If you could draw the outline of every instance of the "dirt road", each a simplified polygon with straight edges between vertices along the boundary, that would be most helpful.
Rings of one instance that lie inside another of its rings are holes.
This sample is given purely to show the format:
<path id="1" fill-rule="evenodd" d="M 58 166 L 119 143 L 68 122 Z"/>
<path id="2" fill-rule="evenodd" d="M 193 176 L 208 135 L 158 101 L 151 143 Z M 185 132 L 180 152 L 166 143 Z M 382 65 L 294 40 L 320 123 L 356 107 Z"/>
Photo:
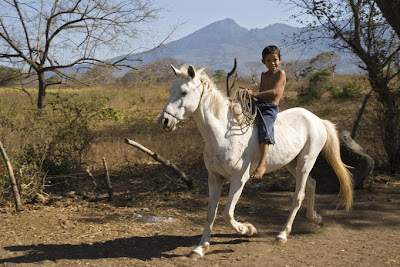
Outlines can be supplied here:
<path id="1" fill-rule="evenodd" d="M 258 228 L 260 235 L 256 237 L 244 237 L 236 234 L 222 222 L 220 211 L 214 227 L 210 252 L 203 258 L 196 261 L 186 258 L 191 249 L 199 242 L 207 204 L 207 193 L 179 191 L 155 191 L 142 195 L 121 191 L 114 202 L 100 201 L 89 201 L 78 198 L 64 198 L 49 205 L 37 205 L 27 206 L 28 210 L 18 214 L 13 213 L 6 209 L 0 214 L 0 266 L 261 266 L 400 266 L 400 184 L 381 185 L 378 189 L 356 191 L 353 210 L 349 213 L 337 208 L 338 199 L 337 195 L 317 195 L 316 208 L 325 219 L 325 224 L 321 227 L 313 225 L 306 220 L 304 206 L 300 211 L 295 221 L 292 233 L 285 247 L 274 245 L 274 237 L 283 225 L 289 212 L 291 200 L 291 192 L 266 190 L 263 181 L 249 182 L 236 209 L 237 220 L 251 222 Z M 227 198 L 222 198 L 221 203 L 222 209 Z"/>

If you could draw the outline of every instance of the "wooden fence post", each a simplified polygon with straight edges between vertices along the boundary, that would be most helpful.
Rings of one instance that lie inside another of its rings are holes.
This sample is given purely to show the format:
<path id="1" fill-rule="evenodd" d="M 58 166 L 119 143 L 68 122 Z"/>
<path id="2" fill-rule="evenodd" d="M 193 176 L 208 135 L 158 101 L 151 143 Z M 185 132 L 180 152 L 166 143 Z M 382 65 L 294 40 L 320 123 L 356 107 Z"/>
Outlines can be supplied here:
<path id="1" fill-rule="evenodd" d="M 19 192 L 18 188 L 14 174 L 12 167 L 5 150 L 3 146 L 1 140 L 0 142 L 0 147 L 1 153 L 6 163 L 10 178 L 10 180 L 12 187 L 15 203 L 16 207 L 16 211 L 23 211 L 23 206 L 22 206 Z"/>
<path id="2" fill-rule="evenodd" d="M 111 202 L 114 198 L 114 193 L 110 178 L 108 167 L 105 157 L 102 158 L 102 159 L 105 171 L 105 180 L 107 187 L 108 191 L 109 199 Z"/>

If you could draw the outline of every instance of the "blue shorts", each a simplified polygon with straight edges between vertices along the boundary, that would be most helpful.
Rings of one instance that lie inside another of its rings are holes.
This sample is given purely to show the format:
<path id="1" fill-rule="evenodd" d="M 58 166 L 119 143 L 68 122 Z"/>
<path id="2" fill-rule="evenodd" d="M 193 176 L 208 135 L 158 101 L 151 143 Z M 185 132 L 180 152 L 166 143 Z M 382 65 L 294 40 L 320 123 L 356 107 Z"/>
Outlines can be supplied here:
<path id="1" fill-rule="evenodd" d="M 277 115 L 279 111 L 279 107 L 275 104 L 266 102 L 258 101 L 256 101 L 256 106 L 257 106 L 259 110 L 258 115 L 258 138 L 260 143 L 264 142 L 267 144 L 275 144 L 274 133 L 274 123 L 276 119 Z"/>

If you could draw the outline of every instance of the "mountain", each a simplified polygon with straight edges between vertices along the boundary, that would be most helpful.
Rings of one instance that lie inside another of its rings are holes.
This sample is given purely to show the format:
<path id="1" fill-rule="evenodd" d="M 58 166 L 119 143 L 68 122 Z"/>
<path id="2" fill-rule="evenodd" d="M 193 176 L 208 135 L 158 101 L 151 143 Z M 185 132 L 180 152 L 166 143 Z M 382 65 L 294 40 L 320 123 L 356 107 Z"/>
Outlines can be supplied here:
<path id="1" fill-rule="evenodd" d="M 293 35 L 300 32 L 301 28 L 291 26 L 279 23 L 271 25 L 261 29 L 253 29 L 249 30 L 238 25 L 234 20 L 228 18 L 226 19 L 212 23 L 197 31 L 181 39 L 168 43 L 152 52 L 141 56 L 143 61 L 142 64 L 150 62 L 167 57 L 171 57 L 186 64 L 190 64 L 195 66 L 210 67 L 214 70 L 222 69 L 228 72 L 232 68 L 234 58 L 237 58 L 239 75 L 247 75 L 251 73 L 247 63 L 261 61 L 261 53 L 264 47 L 268 45 L 277 45 L 281 50 L 282 62 L 287 62 L 295 60 L 311 58 L 322 52 L 331 52 L 328 43 L 318 44 L 318 49 L 302 49 L 295 50 L 286 44 L 290 42 Z M 121 76 L 127 71 L 125 70 L 116 75 Z"/>

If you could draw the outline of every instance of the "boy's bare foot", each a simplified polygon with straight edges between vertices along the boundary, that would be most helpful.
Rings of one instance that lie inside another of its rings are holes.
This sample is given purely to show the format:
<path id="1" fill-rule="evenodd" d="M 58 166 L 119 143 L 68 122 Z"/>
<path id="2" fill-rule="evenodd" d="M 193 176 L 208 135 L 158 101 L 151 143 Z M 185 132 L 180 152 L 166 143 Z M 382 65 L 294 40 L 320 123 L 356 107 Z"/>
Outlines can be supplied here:
<path id="1" fill-rule="evenodd" d="M 257 169 L 252 173 L 254 174 L 251 174 L 250 178 L 262 178 L 266 170 L 266 165 L 258 165 Z"/>

